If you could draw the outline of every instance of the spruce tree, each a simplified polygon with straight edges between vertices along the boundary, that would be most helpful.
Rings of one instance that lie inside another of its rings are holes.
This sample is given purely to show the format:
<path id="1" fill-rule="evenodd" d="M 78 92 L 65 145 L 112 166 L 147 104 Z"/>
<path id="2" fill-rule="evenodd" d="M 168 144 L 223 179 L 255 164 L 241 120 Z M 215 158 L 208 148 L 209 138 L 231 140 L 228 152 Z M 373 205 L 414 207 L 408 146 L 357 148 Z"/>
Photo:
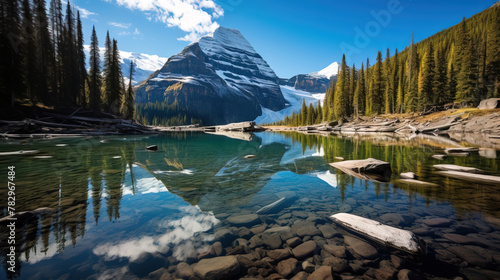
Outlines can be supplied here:
<path id="1" fill-rule="evenodd" d="M 333 110 L 334 108 L 334 115 L 336 119 L 341 119 L 346 116 L 347 110 L 346 111 L 347 101 L 347 94 L 346 89 L 348 89 L 348 71 L 345 59 L 345 55 L 344 53 L 342 60 L 340 72 L 337 78 L 337 82 L 335 92 Z"/>
<path id="2" fill-rule="evenodd" d="M 110 80 L 109 78 L 110 85 L 109 100 L 108 98 L 109 104 L 109 113 L 116 115 L 120 115 L 120 110 L 122 102 L 123 96 L 123 92 L 122 85 L 123 77 L 120 65 L 120 59 L 119 52 L 117 44 L 117 40 L 113 39 L 112 44 L 112 54 L 110 68 Z"/>
<path id="3" fill-rule="evenodd" d="M 299 112 L 300 118 L 299 125 L 301 126 L 306 125 L 307 119 L 307 107 L 305 101 L 305 99 L 303 99 L 302 106 L 300 113 Z"/>
<path id="4" fill-rule="evenodd" d="M 390 90 L 389 95 L 390 93 L 390 112 L 395 113 L 396 111 L 396 102 L 398 89 L 399 79 L 399 64 L 400 64 L 398 51 L 396 48 L 395 53 L 395 54 L 393 58 L 394 64 L 393 62 L 393 66 L 391 69 L 390 81 L 389 86 Z"/>
<path id="5" fill-rule="evenodd" d="M 390 52 L 389 48 L 387 48 L 386 53 L 386 57 L 383 64 L 383 75 L 385 83 L 384 91 L 383 95 L 384 99 L 383 110 L 386 114 L 390 114 L 391 112 L 392 96 L 391 97 L 392 92 L 391 87 L 391 73 L 392 75 L 390 56 Z"/>
<path id="6" fill-rule="evenodd" d="M 373 87 L 371 90 L 371 114 L 378 114 L 382 112 L 383 96 L 385 88 L 384 73 L 382 61 L 382 56 L 379 50 L 377 56 L 377 61 L 374 67 L 372 75 Z"/>
<path id="7" fill-rule="evenodd" d="M 433 88 L 435 76 L 434 73 L 435 69 L 434 56 L 434 52 L 433 47 L 431 42 L 429 44 L 423 58 L 419 74 L 418 91 L 418 96 L 417 111 L 423 111 L 428 106 L 432 104 L 432 100 L 434 95 Z"/>
<path id="8" fill-rule="evenodd" d="M 77 42 L 76 40 L 77 48 L 76 47 L 77 54 L 77 58 L 78 74 L 77 78 L 78 84 L 78 91 L 79 91 L 77 103 L 81 106 L 86 107 L 87 105 L 87 99 L 86 95 L 85 88 L 87 77 L 87 73 L 85 65 L 84 39 L 83 36 L 82 25 L 79 10 L 77 13 Z"/>
<path id="9" fill-rule="evenodd" d="M 90 65 L 89 80 L 89 108 L 96 112 L 100 111 L 101 99 L 101 92 L 102 82 L 101 77 L 100 62 L 99 45 L 98 40 L 95 29 L 95 26 L 93 26 L 90 45 L 89 60 Z"/>
<path id="10" fill-rule="evenodd" d="M 435 52 L 435 77 L 433 83 L 433 94 L 431 99 L 433 104 L 445 104 L 452 101 L 448 96 L 447 87 L 447 79 L 446 62 L 446 58 L 444 55 L 444 51 L 439 47 Z"/>
<path id="11" fill-rule="evenodd" d="M 353 100 L 354 102 L 354 97 L 358 80 L 358 75 L 355 66 L 354 62 L 353 64 L 350 73 L 349 82 L 350 80 L 349 91 L 349 92 L 347 104 L 347 115 L 352 115 L 354 111 Z"/>
<path id="12" fill-rule="evenodd" d="M 45 0 L 34 0 L 34 9 L 35 35 L 37 50 L 37 54 L 38 90 L 38 94 L 41 102 L 46 105 L 52 105 L 54 101 L 54 95 L 56 92 L 57 86 L 55 78 L 55 60 L 54 47 L 49 29 L 49 24 L 46 9 L 46 4 Z"/>
<path id="13" fill-rule="evenodd" d="M 38 88 L 37 78 L 37 66 L 36 47 L 33 23 L 33 18 L 31 6 L 29 0 L 22 0 L 22 22 L 23 30 L 22 37 L 21 52 L 23 60 L 22 64 L 24 71 L 25 84 L 24 86 L 25 92 L 24 96 L 29 99 L 34 105 L 36 100 Z"/>
<path id="14" fill-rule="evenodd" d="M 365 110 L 365 103 L 366 99 L 365 94 L 366 96 L 365 88 L 366 90 L 365 81 L 365 74 L 364 65 L 363 62 L 360 70 L 359 73 L 359 78 L 357 81 L 357 83 L 353 100 L 354 114 L 357 117 L 364 114 Z"/>
<path id="15" fill-rule="evenodd" d="M 49 17 L 52 35 L 52 40 L 54 47 L 54 71 L 55 87 L 52 94 L 56 104 L 61 104 L 63 99 L 62 88 L 63 78 L 63 74 L 64 70 L 62 65 L 63 61 L 64 52 L 63 39 L 63 22 L 62 7 L 61 0 L 51 0 L 50 5 L 50 17 Z"/>
<path id="16" fill-rule="evenodd" d="M 477 60 L 474 43 L 470 38 L 467 26 L 464 18 L 459 27 L 457 35 L 457 61 L 459 66 L 459 70 L 457 82 L 457 93 L 455 98 L 455 102 L 466 104 L 471 104 L 475 102 L 477 97 L 476 94 L 477 72 Z"/>
<path id="17" fill-rule="evenodd" d="M 491 17 L 487 26 L 487 37 L 486 41 L 485 76 L 488 83 L 488 96 L 493 97 L 498 97 L 498 89 L 500 86 L 500 6 L 497 5 L 496 7 L 492 7 Z"/>
<path id="18" fill-rule="evenodd" d="M 104 88 L 102 94 L 103 105 L 104 111 L 108 112 L 110 111 L 111 101 L 112 79 L 111 69 L 112 57 L 112 45 L 111 41 L 108 30 L 105 41 L 104 61 L 103 66 L 103 78 Z"/>
<path id="19" fill-rule="evenodd" d="M 307 111 L 308 112 L 307 119 L 307 125 L 313 125 L 315 121 L 316 116 L 315 111 L 315 109 L 312 103 L 311 102 Z"/>
<path id="20" fill-rule="evenodd" d="M 131 60 L 130 65 L 129 83 L 127 89 L 122 107 L 122 114 L 125 119 L 132 119 L 134 115 L 134 108 L 135 94 L 133 90 L 132 83 L 134 71 L 134 62 L 132 61 Z"/>

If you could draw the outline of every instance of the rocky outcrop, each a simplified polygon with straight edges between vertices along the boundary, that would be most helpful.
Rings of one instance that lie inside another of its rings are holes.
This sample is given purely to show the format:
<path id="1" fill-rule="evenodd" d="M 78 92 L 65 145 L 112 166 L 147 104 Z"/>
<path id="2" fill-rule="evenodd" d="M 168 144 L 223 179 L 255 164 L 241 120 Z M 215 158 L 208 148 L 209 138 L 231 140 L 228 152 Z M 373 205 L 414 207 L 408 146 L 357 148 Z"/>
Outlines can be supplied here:
<path id="1" fill-rule="evenodd" d="M 361 160 L 352 160 L 330 163 L 330 165 L 348 174 L 364 179 L 375 180 L 388 181 L 390 178 L 392 173 L 390 163 L 375 159 L 371 158 Z"/>
<path id="2" fill-rule="evenodd" d="M 306 74 L 299 74 L 287 80 L 285 79 L 281 79 L 280 84 L 283 85 L 291 86 L 298 90 L 301 90 L 312 93 L 325 93 L 329 86 L 331 82 L 331 80 L 325 77 Z"/>
<path id="3" fill-rule="evenodd" d="M 136 102 L 140 103 L 151 102 L 161 102 L 176 107 L 176 111 L 183 112 L 187 115 L 202 120 L 204 124 L 221 124 L 253 120 L 262 114 L 262 108 L 266 108 L 276 111 L 285 108 L 285 101 L 278 84 L 278 78 L 270 67 L 237 30 L 220 27 L 213 34 L 202 37 L 198 41 L 187 46 L 180 54 L 170 57 L 165 65 L 158 71 L 153 74 L 144 82 L 136 88 Z"/>

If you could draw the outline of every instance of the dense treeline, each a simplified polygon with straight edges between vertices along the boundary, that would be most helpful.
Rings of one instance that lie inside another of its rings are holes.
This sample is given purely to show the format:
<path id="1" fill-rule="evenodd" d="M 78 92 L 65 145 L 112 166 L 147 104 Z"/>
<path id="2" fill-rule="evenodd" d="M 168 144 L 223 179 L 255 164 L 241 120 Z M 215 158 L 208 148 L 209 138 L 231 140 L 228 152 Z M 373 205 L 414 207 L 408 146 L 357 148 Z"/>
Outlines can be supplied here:
<path id="1" fill-rule="evenodd" d="M 61 0 L 51 0 L 48 11 L 45 0 L 7 0 L 0 2 L 0 51 L 1 55 L 0 66 L 0 102 L 7 110 L 14 107 L 16 103 L 22 104 L 43 105 L 53 108 L 84 107 L 97 112 L 104 112 L 128 118 L 133 116 L 134 95 L 130 83 L 127 90 L 121 73 L 119 52 L 116 39 L 110 40 L 109 31 L 106 40 L 106 54 L 104 58 L 105 64 L 101 74 L 98 40 L 95 29 L 91 30 L 90 69 L 87 74 L 85 62 L 84 41 L 81 21 L 79 11 L 76 12 L 68 0 L 64 14 Z"/>
<path id="2" fill-rule="evenodd" d="M 182 125 L 199 124 L 203 124 L 203 121 L 193 116 L 187 111 L 182 109 L 176 101 L 172 104 L 168 104 L 165 102 L 158 102 L 154 103 L 148 102 L 150 103 L 137 103 L 135 106 L 135 118 L 144 124 L 148 124 L 158 126 L 175 126 Z"/>
<path id="3" fill-rule="evenodd" d="M 381 51 L 378 52 L 375 64 L 371 67 L 369 60 L 361 65 L 361 69 L 347 66 L 344 54 L 337 79 L 326 92 L 324 107 L 302 108 L 301 112 L 276 123 L 282 125 L 311 125 L 311 118 L 315 119 L 314 123 L 364 115 L 423 112 L 438 107 L 448 107 L 445 105 L 476 106 L 483 98 L 500 97 L 500 6 L 496 5 L 452 27 L 442 31 L 416 44 L 412 44 L 399 54 L 397 49 L 391 58 L 389 48 L 383 61 Z"/>

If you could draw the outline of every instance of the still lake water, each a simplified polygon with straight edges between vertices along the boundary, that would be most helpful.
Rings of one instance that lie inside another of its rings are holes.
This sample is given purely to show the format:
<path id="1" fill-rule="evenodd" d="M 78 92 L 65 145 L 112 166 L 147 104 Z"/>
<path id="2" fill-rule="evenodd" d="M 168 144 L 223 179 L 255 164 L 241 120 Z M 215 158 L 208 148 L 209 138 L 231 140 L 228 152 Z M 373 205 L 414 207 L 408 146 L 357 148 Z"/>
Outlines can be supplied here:
<path id="1" fill-rule="evenodd" d="M 29 211 L 45 207 L 49 208 L 16 223 L 16 243 L 17 273 L 13 276 L 19 279 L 95 279 L 147 278 L 149 273 L 163 267 L 174 277 L 178 263 L 196 263 L 200 254 L 209 250 L 225 228 L 249 241 L 254 232 L 246 230 L 260 227 L 289 226 L 295 229 L 304 220 L 316 226 L 327 225 L 342 233 L 326 239 L 322 234 L 300 236 L 302 241 L 313 240 L 321 247 L 326 243 L 347 246 L 349 267 L 341 274 L 347 280 L 361 275 L 367 279 L 378 277 L 377 270 L 386 265 L 394 274 L 404 266 L 426 278 L 500 279 L 500 186 L 459 181 L 436 174 L 432 164 L 447 163 L 481 168 L 486 174 L 500 176 L 500 162 L 494 149 L 466 157 L 450 157 L 442 161 L 432 158 L 432 154 L 443 153 L 446 141 L 423 138 L 398 138 L 388 135 L 361 137 L 345 137 L 263 132 L 254 134 L 248 141 L 200 133 L 181 133 L 152 136 L 111 137 L 13 141 L 7 140 L 0 141 L 0 151 L 39 150 L 37 155 L 0 156 L 0 170 L 4 171 L 4 182 L 0 191 L 2 214 L 6 216 L 8 166 L 15 165 L 16 212 Z M 413 231 L 428 243 L 429 256 L 423 259 L 408 258 L 407 264 L 399 267 L 390 256 L 396 253 L 374 244 L 379 255 L 374 261 L 363 260 L 343 242 L 342 235 L 350 235 L 334 225 L 326 217 L 339 212 L 347 212 Z M 331 168 L 327 163 L 335 161 L 335 157 L 350 159 L 376 158 L 390 162 L 393 172 L 391 183 L 380 183 L 358 179 Z M 273 213 L 262 215 L 257 223 L 234 225 L 226 218 L 251 213 L 285 196 L 289 201 Z M 396 184 L 397 173 L 416 172 L 422 180 L 438 184 L 438 187 L 420 187 Z M 2 229 L 1 280 L 7 277 L 7 231 Z M 322 252 L 308 261 L 318 265 L 331 254 Z M 158 145 L 158 151 L 152 152 L 143 149 L 149 145 Z M 274 245 L 262 245 L 263 249 L 278 248 Z M 225 251 L 230 253 L 232 246 L 225 243 Z M 278 245 L 283 248 L 288 246 L 283 239 Z M 354 270 L 355 264 L 360 264 L 365 269 Z M 273 274 L 270 268 L 260 274 Z M 248 253 L 249 247 L 245 245 L 242 254 Z M 244 157 L 250 154 L 257 156 L 250 159 Z"/>

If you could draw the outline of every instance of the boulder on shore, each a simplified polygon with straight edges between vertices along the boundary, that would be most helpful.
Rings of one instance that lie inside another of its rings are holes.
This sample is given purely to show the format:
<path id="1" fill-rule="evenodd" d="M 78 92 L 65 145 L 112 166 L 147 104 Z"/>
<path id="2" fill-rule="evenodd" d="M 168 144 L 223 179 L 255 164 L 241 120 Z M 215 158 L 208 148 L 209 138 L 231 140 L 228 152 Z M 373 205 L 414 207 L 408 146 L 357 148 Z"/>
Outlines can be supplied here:
<path id="1" fill-rule="evenodd" d="M 426 254 L 426 243 L 411 231 L 400 229 L 382 224 L 376 221 L 351 214 L 343 213 L 338 213 L 330 217 L 334 222 L 346 228 L 362 235 L 363 236 L 381 243 L 412 254 Z"/>
<path id="2" fill-rule="evenodd" d="M 481 101 L 478 107 L 478 109 L 485 110 L 489 109 L 493 109 L 500 108 L 500 98 L 489 98 L 491 99 L 486 99 Z"/>
<path id="3" fill-rule="evenodd" d="M 330 163 L 330 165 L 348 174 L 362 179 L 375 180 L 385 181 L 389 181 L 392 173 L 390 163 L 375 159 L 371 158 L 361 160 L 350 160 L 338 162 Z"/>

